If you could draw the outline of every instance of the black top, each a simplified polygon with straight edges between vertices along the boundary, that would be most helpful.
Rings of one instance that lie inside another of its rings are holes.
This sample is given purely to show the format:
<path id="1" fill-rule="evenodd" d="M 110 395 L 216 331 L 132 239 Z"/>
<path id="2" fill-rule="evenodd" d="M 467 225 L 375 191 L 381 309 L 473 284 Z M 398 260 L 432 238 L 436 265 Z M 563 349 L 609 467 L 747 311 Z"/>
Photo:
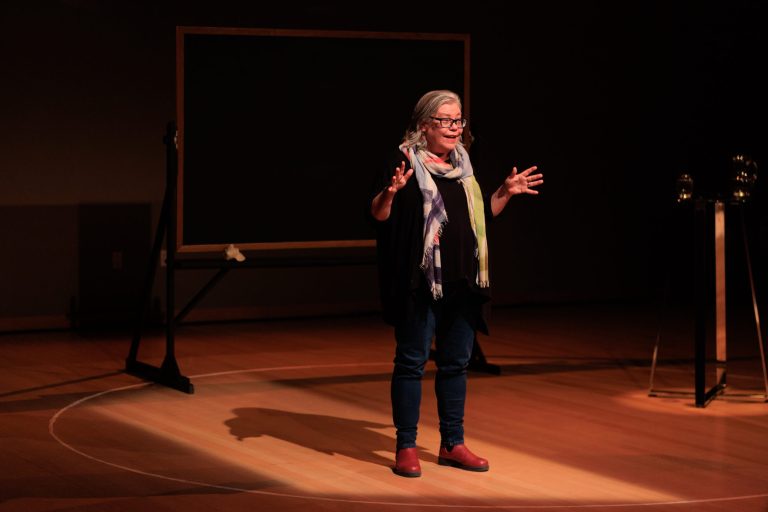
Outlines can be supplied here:
<path id="1" fill-rule="evenodd" d="M 413 175 L 404 188 L 394 196 L 389 219 L 382 222 L 374 221 L 377 233 L 377 250 L 381 298 L 385 321 L 395 325 L 409 306 L 432 299 L 424 274 L 420 268 L 423 252 L 423 196 Z M 468 290 L 472 300 L 478 303 L 477 328 L 484 332 L 488 332 L 479 306 L 490 299 L 490 288 L 479 288 L 476 283 L 477 261 L 475 257 L 475 240 L 470 221 L 466 196 L 462 184 L 457 180 L 434 178 L 436 185 L 443 199 L 448 220 L 443 228 L 440 245 L 444 294 L 448 295 L 458 290 Z M 406 169 L 410 168 L 407 157 L 398 150 L 390 159 L 390 165 L 378 173 L 368 204 L 368 212 L 373 198 L 390 184 L 395 169 L 402 161 L 406 161 Z M 492 218 L 489 197 L 484 196 L 486 223 Z"/>
<path id="2" fill-rule="evenodd" d="M 471 282 L 475 280 L 477 268 L 477 260 L 474 255 L 475 251 L 475 239 L 470 222 L 467 200 L 463 185 L 457 179 L 445 179 L 434 177 L 436 185 L 445 205 L 448 221 L 444 224 L 442 234 L 440 238 L 441 272 L 443 284 L 449 287 L 460 281 Z"/>

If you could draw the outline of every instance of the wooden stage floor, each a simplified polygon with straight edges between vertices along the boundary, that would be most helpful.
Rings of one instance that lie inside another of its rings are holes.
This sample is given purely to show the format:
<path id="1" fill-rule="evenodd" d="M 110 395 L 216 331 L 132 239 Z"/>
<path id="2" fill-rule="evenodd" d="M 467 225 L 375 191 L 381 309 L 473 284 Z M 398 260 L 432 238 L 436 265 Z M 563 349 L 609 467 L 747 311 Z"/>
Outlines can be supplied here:
<path id="1" fill-rule="evenodd" d="M 434 365 L 426 378 L 419 438 L 424 476 L 412 480 L 393 475 L 394 430 L 390 423 L 389 384 L 393 348 L 392 331 L 374 316 L 187 325 L 179 329 L 177 353 L 182 372 L 191 377 L 197 391 L 191 395 L 143 382 L 121 371 L 130 341 L 126 335 L 56 332 L 0 335 L 0 464 L 0 511 L 299 511 L 571 510 L 768 512 L 768 403 L 718 399 L 705 408 L 694 408 L 692 398 L 650 398 L 648 392 L 651 354 L 657 328 L 656 313 L 647 307 L 595 305 L 496 309 L 491 320 L 492 336 L 479 338 L 489 362 L 502 366 L 501 376 L 471 372 L 466 418 L 467 445 L 490 461 L 489 473 L 473 473 L 435 464 L 439 440 L 433 391 Z M 668 329 L 657 377 L 657 388 L 690 389 L 693 383 L 692 354 L 684 330 Z M 733 343 L 729 379 L 734 389 L 761 391 L 762 379 L 756 343 L 751 336 L 748 343 Z M 162 335 L 154 333 L 143 340 L 139 360 L 159 365 L 163 352 Z"/>

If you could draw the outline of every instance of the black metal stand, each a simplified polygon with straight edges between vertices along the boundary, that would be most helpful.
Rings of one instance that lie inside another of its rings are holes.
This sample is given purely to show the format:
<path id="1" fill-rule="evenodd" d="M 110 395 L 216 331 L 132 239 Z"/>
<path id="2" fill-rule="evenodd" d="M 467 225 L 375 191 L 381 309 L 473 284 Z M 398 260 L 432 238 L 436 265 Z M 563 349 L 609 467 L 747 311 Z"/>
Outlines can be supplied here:
<path id="1" fill-rule="evenodd" d="M 169 123 L 163 140 L 166 146 L 166 188 L 159 222 L 151 254 L 142 298 L 143 302 L 138 312 L 136 327 L 126 364 L 127 373 L 188 393 L 194 393 L 194 388 L 188 377 L 181 374 L 175 355 L 175 286 L 176 255 L 175 251 L 176 229 L 176 187 L 178 171 L 177 149 L 176 144 L 177 130 L 174 123 Z M 137 360 L 139 345 L 150 302 L 156 271 L 161 254 L 163 237 L 166 239 L 166 316 L 165 321 L 166 353 L 160 368 Z"/>
<path id="2" fill-rule="evenodd" d="M 649 397 L 693 395 L 696 407 L 704 407 L 716 397 L 747 397 L 768 401 L 768 369 L 766 362 L 748 239 L 745 223 L 743 205 L 737 204 L 732 207 L 739 209 L 741 231 L 752 301 L 753 311 L 763 375 L 764 394 L 748 394 L 727 393 L 727 334 L 726 329 L 725 214 L 725 204 L 720 201 L 697 200 L 694 205 L 694 257 L 694 280 L 693 287 L 695 315 L 694 324 L 694 392 L 655 389 L 654 382 L 660 344 L 662 317 L 666 304 L 661 304 L 659 320 L 659 328 L 653 353 L 650 380 Z M 712 387 L 706 388 L 707 341 L 714 337 L 716 350 L 716 381 Z M 663 303 L 666 299 L 669 278 L 667 274 Z"/>
<path id="3" fill-rule="evenodd" d="M 696 407 L 704 407 L 716 396 L 724 391 L 726 386 L 725 373 L 720 371 L 720 365 L 725 365 L 725 359 L 719 357 L 724 349 L 724 318 L 720 318 L 725 306 L 724 299 L 724 270 L 717 264 L 723 260 L 724 252 L 724 233 L 717 232 L 724 214 L 723 203 L 714 203 L 714 219 L 712 223 L 707 222 L 708 210 L 706 201 L 697 201 L 694 213 L 694 279 L 695 325 L 694 335 L 695 369 L 694 387 L 695 403 Z M 715 313 L 715 333 L 718 356 L 718 370 L 717 381 L 710 389 L 706 389 L 706 359 L 709 318 L 711 314 L 713 302 L 714 299 Z M 714 264 L 715 283 L 714 298 L 710 277 Z M 710 240 L 714 240 L 715 250 L 711 252 L 708 247 Z"/>

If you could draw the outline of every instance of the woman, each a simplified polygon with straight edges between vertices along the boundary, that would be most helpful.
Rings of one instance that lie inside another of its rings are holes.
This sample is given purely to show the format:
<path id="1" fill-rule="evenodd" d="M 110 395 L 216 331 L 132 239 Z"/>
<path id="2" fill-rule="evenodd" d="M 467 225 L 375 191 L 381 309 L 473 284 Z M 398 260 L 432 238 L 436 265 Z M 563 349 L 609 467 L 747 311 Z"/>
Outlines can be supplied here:
<path id="1" fill-rule="evenodd" d="M 377 222 L 377 244 L 382 299 L 386 320 L 395 327 L 396 349 L 391 386 L 393 419 L 397 432 L 395 474 L 407 477 L 419 477 L 421 473 L 416 444 L 421 394 L 421 381 L 434 336 L 436 347 L 436 390 L 441 439 L 438 463 L 472 471 L 488 471 L 488 461 L 473 454 L 464 444 L 463 420 L 467 378 L 466 371 L 477 329 L 487 333 L 481 305 L 489 300 L 488 254 L 485 229 L 486 217 L 498 216 L 514 194 L 538 194 L 532 187 L 542 184 L 542 174 L 533 174 L 535 166 L 517 174 L 516 167 L 490 198 L 483 198 L 462 139 L 466 122 L 463 118 L 460 97 L 451 91 L 437 90 L 426 93 L 417 103 L 403 141 L 393 162 L 394 170 L 382 175 L 371 203 L 371 214 Z"/>

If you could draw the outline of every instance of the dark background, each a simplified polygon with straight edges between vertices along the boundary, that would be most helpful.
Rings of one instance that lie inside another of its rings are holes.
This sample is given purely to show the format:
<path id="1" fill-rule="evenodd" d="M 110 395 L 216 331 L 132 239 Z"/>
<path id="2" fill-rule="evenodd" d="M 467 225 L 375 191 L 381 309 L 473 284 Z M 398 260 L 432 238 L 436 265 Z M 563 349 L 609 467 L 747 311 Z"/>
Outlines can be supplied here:
<path id="1" fill-rule="evenodd" d="M 428 3 L 344 4 L 340 2 L 118 2 L 65 0 L 44 2 L 7 1 L 0 4 L 0 55 L 4 73 L 0 86 L 0 210 L 1 269 L 0 329 L 67 326 L 73 318 L 86 317 L 87 304 L 100 304 L 100 310 L 121 310 L 141 282 L 163 192 L 165 163 L 162 137 L 166 123 L 175 117 L 175 29 L 176 25 L 424 32 L 467 32 L 472 36 L 471 103 L 474 166 L 484 187 L 496 187 L 512 167 L 539 166 L 546 178 L 540 196 L 517 199 L 490 229 L 492 277 L 496 305 L 600 301 L 654 301 L 670 261 L 677 261 L 668 238 L 676 177 L 683 169 L 693 175 L 696 193 L 712 197 L 726 190 L 728 157 L 744 151 L 765 164 L 766 116 L 765 42 L 766 8 L 763 2 L 560 2 L 436 4 Z M 365 311 L 377 308 L 375 270 L 364 266 L 334 269 L 243 270 L 230 276 L 201 306 L 200 318 L 230 318 Z M 766 261 L 765 181 L 762 177 L 749 215 L 757 262 Z M 363 145 L 372 115 L 379 116 L 377 98 L 370 98 L 341 137 L 343 144 Z M 430 73 L 430 62 L 404 62 L 390 70 L 393 89 L 414 73 Z M 192 270 L 179 279 L 180 295 L 195 289 L 208 275 Z M 306 127 L 296 123 L 294 135 L 303 137 Z M 100 225 L 110 235 L 98 236 Z M 115 283 L 106 289 L 94 283 Z M 83 262 L 106 261 L 104 266 Z"/>

